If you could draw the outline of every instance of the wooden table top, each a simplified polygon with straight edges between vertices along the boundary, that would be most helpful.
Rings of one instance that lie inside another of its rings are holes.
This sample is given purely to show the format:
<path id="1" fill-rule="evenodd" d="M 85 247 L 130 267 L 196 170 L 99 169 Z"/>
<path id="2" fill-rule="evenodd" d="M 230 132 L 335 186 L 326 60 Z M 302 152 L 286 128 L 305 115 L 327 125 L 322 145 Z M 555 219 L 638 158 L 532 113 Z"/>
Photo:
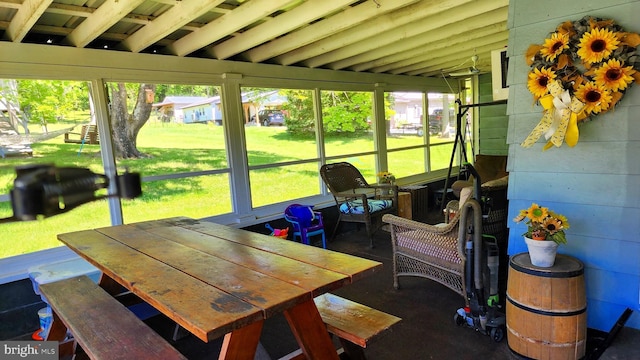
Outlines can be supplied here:
<path id="1" fill-rule="evenodd" d="M 208 341 L 252 323 L 282 312 L 321 294 L 342 287 L 379 270 L 383 264 L 374 261 L 213 223 L 181 217 L 60 234 L 57 238 L 108 276 L 204 341 Z"/>

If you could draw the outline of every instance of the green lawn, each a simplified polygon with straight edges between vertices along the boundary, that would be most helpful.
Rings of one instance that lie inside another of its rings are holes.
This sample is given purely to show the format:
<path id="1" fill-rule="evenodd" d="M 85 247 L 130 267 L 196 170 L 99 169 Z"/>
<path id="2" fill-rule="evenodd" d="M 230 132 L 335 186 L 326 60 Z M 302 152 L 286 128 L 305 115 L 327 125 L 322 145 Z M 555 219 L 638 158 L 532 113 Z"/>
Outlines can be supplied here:
<path id="1" fill-rule="evenodd" d="M 149 156 L 142 159 L 117 161 L 120 173 L 126 167 L 147 177 L 152 176 L 228 168 L 222 127 L 205 124 L 168 124 L 150 121 L 141 131 L 138 138 L 138 148 Z M 181 215 L 197 218 L 231 212 L 229 176 L 225 173 L 178 179 L 144 182 L 142 198 L 123 202 L 124 222 L 130 222 Z M 0 245 L 0 258 L 58 246 L 56 234 L 110 225 L 107 201 L 99 201 L 84 205 L 67 213 L 39 221 L 4 224 Z M 318 181 L 317 164 L 315 163 L 252 171 L 250 179 L 254 207 L 293 199 L 318 193 Z M 58 166 L 72 166 L 87 167 L 97 173 L 103 173 L 98 145 L 85 145 L 80 153 L 80 144 L 64 144 L 62 136 L 32 145 L 34 157 L 12 157 L 0 160 L 0 193 L 8 193 L 15 177 L 14 166 L 41 163 L 54 163 Z M 246 127 L 249 165 L 257 165 L 316 158 L 316 138 L 295 136 L 288 133 L 284 127 Z M 369 135 L 357 137 L 330 137 L 326 139 L 327 152 L 335 155 L 356 153 L 373 149 L 373 139 Z M 398 174 L 412 174 L 423 167 L 422 158 L 416 155 L 424 150 L 409 150 L 391 171 Z M 448 167 L 451 145 L 433 147 L 432 161 L 439 169 Z M 420 144 L 421 138 L 414 135 L 391 136 L 388 142 L 390 148 Z M 0 218 L 12 215 L 10 204 L 2 203 L 0 207 Z M 376 178 L 370 165 L 363 173 L 374 183 Z M 49 124 L 50 131 L 70 126 L 68 124 Z M 372 156 L 353 160 L 373 164 Z M 432 137 L 434 142 L 451 140 Z"/>

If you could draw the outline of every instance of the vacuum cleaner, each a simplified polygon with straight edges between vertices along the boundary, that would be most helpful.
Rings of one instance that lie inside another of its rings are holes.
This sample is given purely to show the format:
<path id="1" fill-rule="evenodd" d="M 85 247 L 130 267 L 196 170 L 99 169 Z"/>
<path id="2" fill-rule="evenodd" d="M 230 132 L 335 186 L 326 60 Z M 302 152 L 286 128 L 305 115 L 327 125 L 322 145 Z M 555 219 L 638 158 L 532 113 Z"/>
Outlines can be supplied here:
<path id="1" fill-rule="evenodd" d="M 465 307 L 458 309 L 454 316 L 455 323 L 460 326 L 466 326 L 491 337 L 496 342 L 501 342 L 505 335 L 506 325 L 506 316 L 500 311 L 499 290 L 499 250 L 497 241 L 495 237 L 482 234 L 483 219 L 488 217 L 491 207 L 491 199 L 481 197 L 481 182 L 478 174 L 471 164 L 465 164 L 466 169 L 474 176 L 474 188 L 473 197 L 460 205 L 459 232 L 458 244 L 460 253 L 465 255 L 465 273 L 466 301 Z M 484 286 L 489 283 L 488 289 Z"/>

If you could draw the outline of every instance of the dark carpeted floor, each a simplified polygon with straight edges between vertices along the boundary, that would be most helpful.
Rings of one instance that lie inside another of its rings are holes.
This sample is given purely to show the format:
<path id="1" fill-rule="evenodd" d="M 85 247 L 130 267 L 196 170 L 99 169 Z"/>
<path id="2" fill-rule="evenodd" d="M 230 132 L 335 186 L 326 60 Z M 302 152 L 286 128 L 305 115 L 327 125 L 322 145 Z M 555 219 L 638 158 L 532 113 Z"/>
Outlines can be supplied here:
<path id="1" fill-rule="evenodd" d="M 455 325 L 454 316 L 457 309 L 464 305 L 464 299 L 443 286 L 425 279 L 404 277 L 400 279 L 401 289 L 393 289 L 390 234 L 380 229 L 375 234 L 375 248 L 371 249 L 365 231 L 349 231 L 328 244 L 329 249 L 383 262 L 383 271 L 334 292 L 339 295 L 400 317 L 402 321 L 375 339 L 365 350 L 367 358 L 372 360 L 420 359 L 518 359 L 509 350 L 506 339 L 497 344 L 491 338 L 472 329 Z M 277 316 L 267 320 L 263 329 L 261 343 L 271 359 L 277 359 L 297 349 L 297 345 L 283 316 Z M 625 328 L 600 359 L 640 359 L 640 350 L 634 345 L 640 337 L 640 331 Z M 207 345 L 189 335 L 174 343 L 177 348 L 191 359 L 215 358 L 221 346 L 219 341 Z M 166 337 L 170 337 L 174 327 L 161 318 L 157 317 L 147 321 Z"/>

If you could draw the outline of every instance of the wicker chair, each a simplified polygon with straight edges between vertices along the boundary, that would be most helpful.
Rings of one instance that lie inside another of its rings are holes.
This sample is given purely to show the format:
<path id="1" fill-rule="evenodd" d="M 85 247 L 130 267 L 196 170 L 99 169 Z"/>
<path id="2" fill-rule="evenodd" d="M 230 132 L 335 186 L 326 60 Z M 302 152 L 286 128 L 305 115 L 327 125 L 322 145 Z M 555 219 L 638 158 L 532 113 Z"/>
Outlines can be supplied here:
<path id="1" fill-rule="evenodd" d="M 403 276 L 415 276 L 427 278 L 440 283 L 466 298 L 465 279 L 465 262 L 464 245 L 459 241 L 460 235 L 460 211 L 456 211 L 447 223 L 436 225 L 430 225 L 392 215 L 385 215 L 382 220 L 391 225 L 391 233 L 393 257 L 394 288 L 399 289 L 398 277 Z M 482 187 L 482 196 L 487 199 L 491 210 L 487 216 L 481 218 L 482 234 L 494 236 L 500 252 L 500 267 L 499 272 L 502 289 L 506 283 L 506 249 L 508 236 L 507 229 L 507 185 L 504 183 L 497 186 Z M 458 210 L 458 205 L 457 201 L 448 203 L 447 209 Z M 463 231 L 467 228 L 466 224 L 473 220 L 465 216 L 466 223 Z"/>
<path id="2" fill-rule="evenodd" d="M 460 252 L 458 243 L 459 233 L 458 223 L 460 216 L 459 211 L 448 224 L 440 225 L 430 225 L 392 215 L 383 215 L 383 221 L 391 225 L 391 233 L 393 256 L 394 288 L 399 289 L 399 276 L 415 276 L 427 278 L 438 282 L 466 298 L 466 291 L 464 279 L 465 259 L 464 254 Z"/>
<path id="3" fill-rule="evenodd" d="M 324 183 L 332 194 L 338 209 L 339 216 L 331 236 L 333 240 L 341 222 L 365 223 L 367 234 L 373 248 L 373 233 L 383 225 L 381 218 L 386 214 L 397 214 L 398 202 L 398 187 L 394 185 L 369 185 L 358 169 L 348 162 L 341 162 L 322 165 L 320 172 Z"/>

